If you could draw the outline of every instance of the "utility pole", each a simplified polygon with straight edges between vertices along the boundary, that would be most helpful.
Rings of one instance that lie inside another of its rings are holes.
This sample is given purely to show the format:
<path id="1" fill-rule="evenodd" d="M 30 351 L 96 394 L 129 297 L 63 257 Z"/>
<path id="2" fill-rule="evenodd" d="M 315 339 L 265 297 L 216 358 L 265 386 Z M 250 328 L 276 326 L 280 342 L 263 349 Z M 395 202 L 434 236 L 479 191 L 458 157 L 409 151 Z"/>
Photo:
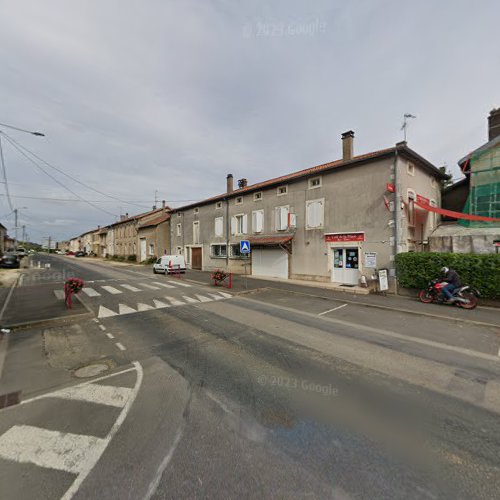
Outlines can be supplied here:
<path id="1" fill-rule="evenodd" d="M 18 250 L 17 249 L 18 231 L 18 209 L 14 209 L 15 228 L 14 247 L 14 251 Z"/>
<path id="2" fill-rule="evenodd" d="M 24 225 L 22 225 L 22 241 L 24 245 L 26 242 L 26 226 Z"/>

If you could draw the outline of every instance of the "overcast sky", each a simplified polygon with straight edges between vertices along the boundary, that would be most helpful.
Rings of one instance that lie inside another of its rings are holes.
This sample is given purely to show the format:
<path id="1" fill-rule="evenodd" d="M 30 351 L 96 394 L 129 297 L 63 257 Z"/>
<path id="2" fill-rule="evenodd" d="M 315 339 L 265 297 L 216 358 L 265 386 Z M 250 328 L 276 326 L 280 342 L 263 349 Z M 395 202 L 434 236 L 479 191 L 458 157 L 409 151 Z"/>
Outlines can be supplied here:
<path id="1" fill-rule="evenodd" d="M 402 139 L 401 125 L 404 112 L 416 115 L 408 130 L 409 146 L 438 166 L 446 163 L 456 170 L 457 159 L 486 141 L 488 111 L 500 105 L 500 48 L 498 34 L 499 0 L 475 2 L 462 0 L 272 1 L 63 0 L 1 1 L 0 34 L 0 122 L 45 132 L 45 139 L 2 128 L 11 137 L 43 159 L 94 188 L 147 209 L 154 203 L 155 191 L 172 206 L 224 192 L 227 172 L 253 183 L 341 157 L 340 133 L 355 130 L 355 155 L 390 146 Z M 116 214 L 141 212 L 142 208 L 103 197 L 45 166 L 48 172 L 73 191 L 110 214 L 83 203 L 32 199 L 24 197 L 75 199 L 73 195 L 26 160 L 4 138 L 3 143 L 11 196 L 32 241 L 49 235 L 62 240 L 97 226 L 114 222 Z M 2 188 L 0 199 L 0 219 L 13 234 L 13 218 Z"/>

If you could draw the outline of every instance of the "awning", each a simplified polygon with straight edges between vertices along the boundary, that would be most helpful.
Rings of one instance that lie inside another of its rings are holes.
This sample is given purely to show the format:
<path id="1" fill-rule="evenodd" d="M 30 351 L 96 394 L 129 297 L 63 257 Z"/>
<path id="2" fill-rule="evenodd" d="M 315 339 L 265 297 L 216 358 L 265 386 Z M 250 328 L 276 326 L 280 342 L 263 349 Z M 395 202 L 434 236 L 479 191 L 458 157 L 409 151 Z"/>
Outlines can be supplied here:
<path id="1" fill-rule="evenodd" d="M 293 235 L 286 235 L 281 236 L 272 236 L 252 237 L 248 238 L 252 246 L 279 246 L 284 245 L 288 243 L 293 239 Z"/>
<path id="2" fill-rule="evenodd" d="M 415 204 L 422 209 L 457 219 L 463 219 L 477 221 L 500 222 L 500 218 L 494 218 L 475 215 L 452 211 L 432 206 L 429 204 L 422 201 L 417 198 Z"/>

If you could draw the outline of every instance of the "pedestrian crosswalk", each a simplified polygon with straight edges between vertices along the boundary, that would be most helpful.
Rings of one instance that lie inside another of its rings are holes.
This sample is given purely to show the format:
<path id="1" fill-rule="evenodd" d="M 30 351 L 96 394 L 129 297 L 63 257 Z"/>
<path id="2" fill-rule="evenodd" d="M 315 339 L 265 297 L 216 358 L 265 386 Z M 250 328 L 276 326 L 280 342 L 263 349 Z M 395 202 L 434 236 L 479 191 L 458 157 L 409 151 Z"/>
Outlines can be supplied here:
<path id="1" fill-rule="evenodd" d="M 148 283 L 143 282 L 131 284 L 127 283 L 113 283 L 113 285 L 103 285 L 95 283 L 87 284 L 82 290 L 85 295 L 89 297 L 99 297 L 107 294 L 112 295 L 116 295 L 128 292 L 137 292 L 154 290 L 156 291 L 161 290 L 164 288 L 173 290 L 176 289 L 181 289 L 183 290 L 192 286 L 191 284 L 183 283 L 177 280 L 174 284 L 170 282 L 166 283 L 155 281 L 154 282 Z"/>

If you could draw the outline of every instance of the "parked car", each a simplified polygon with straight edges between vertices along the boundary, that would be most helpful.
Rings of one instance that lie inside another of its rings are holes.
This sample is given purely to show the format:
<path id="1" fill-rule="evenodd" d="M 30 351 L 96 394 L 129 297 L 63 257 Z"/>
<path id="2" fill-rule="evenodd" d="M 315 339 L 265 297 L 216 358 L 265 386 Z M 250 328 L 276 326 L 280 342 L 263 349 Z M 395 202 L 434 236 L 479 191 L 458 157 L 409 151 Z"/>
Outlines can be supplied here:
<path id="1" fill-rule="evenodd" d="M 78 251 L 74 254 L 75 256 L 76 257 L 84 257 L 88 254 L 84 251 Z"/>
<path id="2" fill-rule="evenodd" d="M 19 268 L 20 266 L 20 260 L 18 256 L 16 254 L 12 253 L 7 253 L 2 256 L 0 260 L 0 267 L 5 268 Z"/>
<path id="3" fill-rule="evenodd" d="M 179 272 L 184 273 L 186 270 L 185 258 L 181 255 L 164 255 L 158 259 L 153 265 L 153 273 L 163 273 L 168 274 L 172 272 Z"/>
<path id="4" fill-rule="evenodd" d="M 19 257 L 23 257 L 27 255 L 26 249 L 22 247 L 18 247 L 17 250 L 17 254 Z"/>
<path id="5" fill-rule="evenodd" d="M 66 255 L 74 256 L 75 254 L 75 252 L 69 250 L 65 252 L 65 256 Z"/>

